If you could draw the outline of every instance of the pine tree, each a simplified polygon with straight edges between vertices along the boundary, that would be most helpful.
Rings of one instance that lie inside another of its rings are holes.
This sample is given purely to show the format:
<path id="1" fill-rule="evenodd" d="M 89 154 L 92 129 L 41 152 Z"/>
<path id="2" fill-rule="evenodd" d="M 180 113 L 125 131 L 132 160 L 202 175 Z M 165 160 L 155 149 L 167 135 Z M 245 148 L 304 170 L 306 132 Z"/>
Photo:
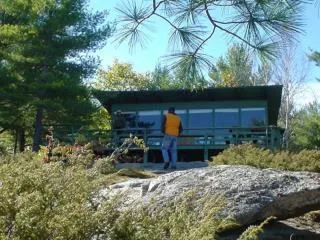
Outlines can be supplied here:
<path id="1" fill-rule="evenodd" d="M 2 57 L 14 70 L 16 77 L 15 83 L 19 96 L 23 96 L 24 105 L 28 105 L 35 113 L 33 145 L 33 150 L 37 152 L 41 140 L 43 119 L 52 122 L 70 121 L 81 122 L 88 114 L 92 108 L 89 91 L 85 85 L 85 80 L 95 72 L 98 61 L 92 57 L 88 53 L 101 47 L 105 44 L 105 40 L 110 36 L 111 28 L 106 22 L 106 12 L 89 13 L 87 9 L 87 0 L 65 0 L 55 1 L 51 0 L 23 1 L 13 0 L 7 5 L 1 3 L 1 11 L 3 18 L 0 35 L 4 36 L 3 41 L 10 45 L 14 50 L 13 54 L 3 48 L 1 52 Z"/>

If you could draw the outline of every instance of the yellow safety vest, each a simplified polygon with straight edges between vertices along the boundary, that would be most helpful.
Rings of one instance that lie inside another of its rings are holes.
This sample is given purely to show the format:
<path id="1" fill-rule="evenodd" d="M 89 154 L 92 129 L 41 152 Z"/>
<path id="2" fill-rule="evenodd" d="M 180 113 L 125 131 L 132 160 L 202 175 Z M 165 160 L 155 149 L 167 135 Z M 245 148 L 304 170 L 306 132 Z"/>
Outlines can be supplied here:
<path id="1" fill-rule="evenodd" d="M 178 136 L 179 134 L 179 129 L 181 121 L 179 116 L 178 116 L 174 114 L 169 113 L 167 114 L 166 115 L 165 132 L 168 135 L 174 136 Z"/>

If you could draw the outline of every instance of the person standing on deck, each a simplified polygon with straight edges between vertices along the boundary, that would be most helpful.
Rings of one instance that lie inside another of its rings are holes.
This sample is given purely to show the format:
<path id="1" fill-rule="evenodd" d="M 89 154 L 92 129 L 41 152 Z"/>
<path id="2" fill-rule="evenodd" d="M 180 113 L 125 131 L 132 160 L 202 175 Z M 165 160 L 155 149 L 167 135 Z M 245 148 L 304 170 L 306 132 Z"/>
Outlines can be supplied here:
<path id="1" fill-rule="evenodd" d="M 162 123 L 162 132 L 165 134 L 163 139 L 162 146 L 162 155 L 165 163 L 164 165 L 164 169 L 168 169 L 169 165 L 169 153 L 170 151 L 171 163 L 171 167 L 172 169 L 176 169 L 177 156 L 177 140 L 183 129 L 180 117 L 175 113 L 175 108 L 171 106 L 168 110 L 168 112 L 164 117 Z"/>

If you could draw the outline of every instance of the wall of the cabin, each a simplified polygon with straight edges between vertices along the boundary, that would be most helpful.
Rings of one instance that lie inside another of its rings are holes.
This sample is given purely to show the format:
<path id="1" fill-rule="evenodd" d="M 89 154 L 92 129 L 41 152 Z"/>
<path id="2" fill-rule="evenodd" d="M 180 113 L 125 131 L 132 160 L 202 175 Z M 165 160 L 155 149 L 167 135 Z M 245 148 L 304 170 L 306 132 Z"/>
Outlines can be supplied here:
<path id="1" fill-rule="evenodd" d="M 212 128 L 235 127 L 252 127 L 253 125 L 268 126 L 268 122 L 267 101 L 260 100 L 262 101 L 234 101 L 212 102 L 190 102 L 160 103 L 138 104 L 114 104 L 112 107 L 112 114 L 119 110 L 129 118 L 135 116 L 139 116 L 132 123 L 128 122 L 127 125 L 130 128 L 139 127 L 143 127 L 143 123 L 154 122 L 154 125 L 151 126 L 152 129 L 160 129 L 162 116 L 166 113 L 167 109 L 171 106 L 175 107 L 177 114 L 181 117 L 184 129 L 203 128 Z M 257 115 L 256 124 L 249 124 L 252 115 Z M 142 122 L 142 124 L 137 124 L 137 122 Z"/>

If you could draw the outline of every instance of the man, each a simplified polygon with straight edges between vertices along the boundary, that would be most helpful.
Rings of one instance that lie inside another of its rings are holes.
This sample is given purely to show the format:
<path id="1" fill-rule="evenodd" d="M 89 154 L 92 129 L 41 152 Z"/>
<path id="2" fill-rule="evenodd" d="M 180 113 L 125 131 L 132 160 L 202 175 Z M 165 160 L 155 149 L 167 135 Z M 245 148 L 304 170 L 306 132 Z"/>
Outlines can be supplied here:
<path id="1" fill-rule="evenodd" d="M 175 110 L 172 106 L 168 109 L 168 113 L 164 116 L 162 123 L 162 132 L 165 134 L 163 139 L 162 146 L 162 153 L 164 161 L 165 162 L 164 169 L 168 169 L 169 165 L 169 153 L 170 151 L 171 161 L 171 167 L 172 169 L 176 169 L 177 156 L 177 140 L 183 129 L 182 126 L 180 117 L 176 115 Z"/>

